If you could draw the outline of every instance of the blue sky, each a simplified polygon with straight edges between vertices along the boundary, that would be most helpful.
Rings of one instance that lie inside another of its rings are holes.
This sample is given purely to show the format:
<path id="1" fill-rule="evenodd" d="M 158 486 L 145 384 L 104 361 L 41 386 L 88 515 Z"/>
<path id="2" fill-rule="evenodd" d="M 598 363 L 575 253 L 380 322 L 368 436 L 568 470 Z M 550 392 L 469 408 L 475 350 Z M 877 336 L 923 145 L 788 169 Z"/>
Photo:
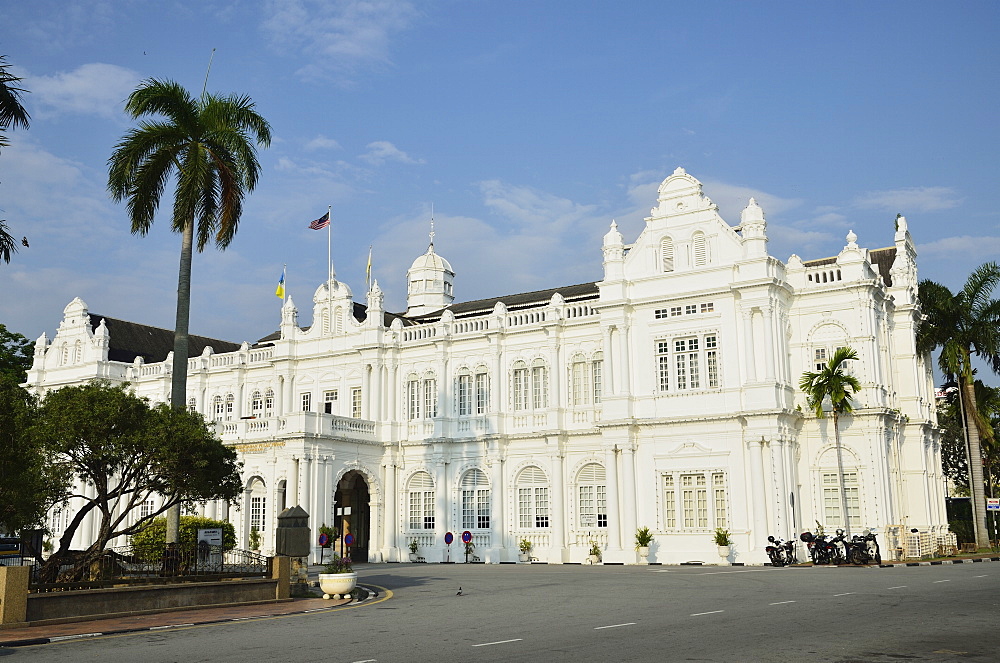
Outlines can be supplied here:
<path id="1" fill-rule="evenodd" d="M 405 270 L 426 248 L 431 204 L 435 210 L 436 250 L 453 264 L 459 301 L 598 280 L 602 276 L 600 239 L 614 218 L 630 243 L 655 201 L 657 184 L 679 165 L 700 179 L 728 222 L 735 225 L 748 197 L 754 195 L 767 213 L 770 254 L 784 260 L 794 252 L 806 260 L 837 254 L 852 228 L 869 249 L 891 245 L 895 213 L 905 214 L 918 247 L 920 275 L 957 288 L 974 266 L 1000 257 L 1000 211 L 995 200 L 998 182 L 997 78 L 1000 7 L 996 2 L 533 2 L 236 0 L 164 1 L 35 0 L 7 5 L 0 51 L 24 81 L 31 128 L 7 132 L 12 144 L 0 152 L 0 217 L 32 244 L 0 268 L 0 322 L 32 338 L 55 331 L 65 304 L 80 295 L 94 312 L 168 328 L 173 326 L 179 237 L 169 232 L 169 203 L 147 237 L 131 236 L 125 210 L 106 196 L 106 163 L 114 145 L 132 124 L 122 113 L 123 101 L 141 80 L 168 77 L 199 93 L 212 49 L 216 49 L 208 89 L 249 95 L 273 127 L 274 142 L 260 156 L 264 172 L 248 202 L 236 240 L 226 252 L 209 249 L 195 258 L 191 332 L 235 341 L 254 340 L 278 328 L 280 300 L 272 294 L 284 263 L 302 325 L 311 323 L 311 296 L 326 274 L 326 233 L 308 230 L 307 224 L 333 206 L 333 260 L 338 275 L 362 302 L 368 246 L 390 311 L 405 309 Z"/>

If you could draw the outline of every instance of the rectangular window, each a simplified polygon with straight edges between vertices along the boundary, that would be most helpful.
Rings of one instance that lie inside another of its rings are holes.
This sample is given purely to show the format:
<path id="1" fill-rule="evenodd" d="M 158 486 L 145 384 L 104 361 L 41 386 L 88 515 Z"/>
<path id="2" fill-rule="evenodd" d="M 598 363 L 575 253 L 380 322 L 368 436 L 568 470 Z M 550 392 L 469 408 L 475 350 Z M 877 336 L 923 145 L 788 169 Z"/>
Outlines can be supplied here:
<path id="1" fill-rule="evenodd" d="M 697 475 L 696 480 L 696 490 L 697 510 L 696 514 L 697 520 L 697 528 L 708 528 L 708 497 L 706 483 L 706 477 L 703 475 Z"/>
<path id="2" fill-rule="evenodd" d="M 821 372 L 826 367 L 827 363 L 827 352 L 825 348 L 816 348 L 814 356 L 815 364 L 815 368 L 816 372 Z"/>
<path id="3" fill-rule="evenodd" d="M 335 390 L 329 390 L 324 392 L 324 412 L 327 414 L 334 414 L 336 409 L 336 403 L 338 399 L 338 392 Z"/>
<path id="4" fill-rule="evenodd" d="M 602 528 L 606 528 L 608 525 L 608 518 L 606 498 L 606 486 L 602 485 L 596 486 L 597 504 L 597 527 Z"/>
<path id="5" fill-rule="evenodd" d="M 222 399 L 217 397 L 215 401 L 215 417 L 216 421 L 222 421 L 225 417 L 225 405 Z"/>
<path id="6" fill-rule="evenodd" d="M 355 387 L 351 389 L 351 408 L 352 418 L 360 419 L 362 416 L 362 391 L 360 387 Z"/>
<path id="7" fill-rule="evenodd" d="M 526 384 L 527 380 L 527 369 L 523 368 L 518 368 L 513 371 L 513 410 L 519 411 L 527 409 L 527 388 Z"/>
<path id="8" fill-rule="evenodd" d="M 265 403 L 264 401 L 265 414 L 269 416 L 273 414 L 274 408 L 274 395 L 272 391 L 268 390 L 268 391 L 265 395 Z"/>
<path id="9" fill-rule="evenodd" d="M 462 523 L 463 529 L 471 529 L 475 528 L 476 516 L 475 490 L 462 490 Z"/>
<path id="10" fill-rule="evenodd" d="M 433 530 L 435 526 L 434 507 L 434 493 L 429 491 L 423 494 L 424 498 L 424 514 L 423 518 L 424 524 L 424 529 Z"/>
<path id="11" fill-rule="evenodd" d="M 251 496 L 250 520 L 251 528 L 256 528 L 259 533 L 265 531 L 265 510 L 266 498 L 263 496 Z"/>
<path id="12" fill-rule="evenodd" d="M 670 315 L 673 317 L 681 316 L 683 311 L 682 307 L 678 306 L 675 306 L 670 308 Z"/>
<path id="13" fill-rule="evenodd" d="M 698 339 L 690 339 L 688 342 L 688 368 L 690 383 L 690 388 L 695 389 L 700 388 L 700 374 L 698 349 L 699 349 Z"/>
<path id="14" fill-rule="evenodd" d="M 669 313 L 668 309 L 655 309 L 654 312 L 654 319 L 663 319 L 668 317 Z"/>
<path id="15" fill-rule="evenodd" d="M 489 489 L 479 489 L 476 496 L 477 516 L 477 528 L 482 529 L 489 529 L 490 525 L 489 502 Z"/>
<path id="16" fill-rule="evenodd" d="M 669 343 L 665 341 L 658 341 L 656 346 L 658 370 L 659 387 L 659 391 L 664 392 L 668 391 L 670 381 L 669 377 L 670 369 Z"/>
<path id="17" fill-rule="evenodd" d="M 592 527 L 596 525 L 595 495 L 594 486 L 579 486 L 579 515 L 581 528 Z"/>
<path id="18" fill-rule="evenodd" d="M 588 385 L 587 370 L 587 363 L 581 360 L 573 362 L 571 367 L 572 395 L 573 400 L 572 405 L 577 406 L 581 406 L 589 404 L 590 395 L 590 389 Z"/>
<path id="19" fill-rule="evenodd" d="M 534 409 L 544 409 L 548 407 L 547 398 L 547 382 L 546 367 L 542 366 L 536 366 L 532 368 L 532 387 L 533 401 L 532 405 Z"/>
<path id="20" fill-rule="evenodd" d="M 410 529 L 423 529 L 423 493 L 419 492 L 409 492 L 409 509 L 410 513 L 409 524 Z"/>
<path id="21" fill-rule="evenodd" d="M 696 520 L 695 515 L 695 503 L 696 497 L 694 487 L 694 475 L 681 475 L 681 490 L 683 521 L 684 528 L 694 528 Z"/>
<path id="22" fill-rule="evenodd" d="M 685 306 L 685 315 L 689 315 L 694 314 L 697 312 L 697 305 L 691 304 Z"/>
<path id="23" fill-rule="evenodd" d="M 518 521 L 520 529 L 541 528 L 549 528 L 549 520 L 548 487 L 526 487 L 518 489 L 518 510 L 519 516 Z"/>
<path id="24" fill-rule="evenodd" d="M 714 303 L 710 302 L 700 304 L 700 312 L 703 313 L 714 312 Z"/>
<path id="25" fill-rule="evenodd" d="M 306 412 L 311 412 L 311 392 L 300 393 L 301 411 Z"/>
<path id="26" fill-rule="evenodd" d="M 460 416 L 466 416 L 471 414 L 471 402 L 472 376 L 469 374 L 459 375 L 457 382 L 457 391 L 456 396 L 457 414 Z"/>
<path id="27" fill-rule="evenodd" d="M 709 388 L 717 388 L 719 384 L 717 345 L 717 340 L 715 336 L 705 336 L 707 379 Z"/>
<path id="28" fill-rule="evenodd" d="M 725 477 L 723 473 L 713 473 L 712 477 L 715 515 L 714 527 L 727 527 L 727 514 Z"/>
<path id="29" fill-rule="evenodd" d="M 153 500 L 144 500 L 140 506 L 140 510 L 139 515 L 140 519 L 144 519 L 149 517 L 154 511 L 155 506 Z"/>
<path id="30" fill-rule="evenodd" d="M 837 473 L 824 473 L 822 477 L 824 513 L 826 518 L 826 524 L 828 528 L 844 527 L 841 516 L 841 497 Z M 844 490 L 847 500 L 848 518 L 852 529 L 861 527 L 860 495 L 857 472 L 844 472 Z"/>
<path id="31" fill-rule="evenodd" d="M 677 509 L 675 484 L 673 475 L 664 475 L 664 527 L 667 529 L 672 529 L 676 527 L 676 509 Z"/>
<path id="32" fill-rule="evenodd" d="M 475 375 L 476 397 L 476 414 L 485 414 L 488 410 L 488 375 L 485 373 L 478 373 Z"/>
<path id="33" fill-rule="evenodd" d="M 423 381 L 424 397 L 424 413 L 426 418 L 433 418 L 437 417 L 437 400 L 436 379 L 428 378 Z"/>
<path id="34" fill-rule="evenodd" d="M 686 341 L 675 341 L 675 357 L 676 375 L 677 389 L 684 390 L 688 388 L 687 375 L 687 359 L 684 353 L 686 346 Z"/>
<path id="35" fill-rule="evenodd" d="M 549 500 L 547 487 L 534 487 L 535 507 L 535 528 L 549 528 Z"/>
<path id="36" fill-rule="evenodd" d="M 231 394 L 227 396 L 225 404 L 225 413 L 226 411 L 225 419 L 228 421 L 232 419 L 234 412 L 234 399 Z"/>
<path id="37" fill-rule="evenodd" d="M 407 418 L 411 420 L 420 419 L 420 394 L 419 389 L 420 385 L 419 381 L 414 379 L 407 382 Z"/>
<path id="38" fill-rule="evenodd" d="M 602 389 L 602 374 L 603 362 L 601 359 L 596 361 L 592 362 L 593 394 L 593 401 L 595 405 L 601 403 Z"/>

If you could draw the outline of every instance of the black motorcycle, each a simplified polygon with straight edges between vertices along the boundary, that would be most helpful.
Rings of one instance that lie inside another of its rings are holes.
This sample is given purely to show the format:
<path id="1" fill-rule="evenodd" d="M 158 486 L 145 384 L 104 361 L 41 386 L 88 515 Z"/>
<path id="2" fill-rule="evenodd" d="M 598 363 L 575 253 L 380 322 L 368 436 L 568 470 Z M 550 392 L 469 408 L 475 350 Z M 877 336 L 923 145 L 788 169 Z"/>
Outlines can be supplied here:
<path id="1" fill-rule="evenodd" d="M 847 545 L 847 559 L 849 563 L 858 565 L 875 564 L 881 564 L 881 560 L 880 549 L 874 533 L 867 529 L 862 534 L 852 536 L 851 541 Z"/>
<path id="2" fill-rule="evenodd" d="M 779 567 L 799 563 L 795 554 L 794 541 L 783 541 L 773 536 L 769 536 L 768 540 L 771 545 L 766 546 L 765 550 L 771 562 L 772 566 Z"/>

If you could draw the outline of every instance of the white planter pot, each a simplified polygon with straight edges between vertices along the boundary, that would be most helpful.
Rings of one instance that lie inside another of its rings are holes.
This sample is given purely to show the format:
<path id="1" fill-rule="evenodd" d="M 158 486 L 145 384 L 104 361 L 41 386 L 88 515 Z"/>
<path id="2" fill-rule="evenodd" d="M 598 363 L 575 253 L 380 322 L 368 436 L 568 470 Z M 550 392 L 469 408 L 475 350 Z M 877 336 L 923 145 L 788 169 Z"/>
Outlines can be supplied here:
<path id="1" fill-rule="evenodd" d="M 587 559 L 587 563 L 593 565 L 599 564 L 601 563 L 601 559 L 599 556 L 593 555 L 588 555 Z"/>
<path id="2" fill-rule="evenodd" d="M 648 546 L 642 546 L 637 548 L 638 553 L 640 558 L 640 564 L 648 564 L 649 548 Z"/>
<path id="3" fill-rule="evenodd" d="M 348 572 L 350 573 L 319 574 L 319 581 L 320 587 L 324 593 L 323 599 L 336 598 L 350 598 L 350 593 L 356 588 L 358 576 L 356 572 Z"/>
<path id="4" fill-rule="evenodd" d="M 731 546 L 717 546 L 717 550 L 718 554 L 722 559 L 723 563 L 727 563 L 729 557 L 731 553 Z"/>
<path id="5" fill-rule="evenodd" d="M 530 554 L 528 553 L 519 553 L 518 556 L 518 561 L 521 562 L 529 562 L 530 560 Z"/>
<path id="6" fill-rule="evenodd" d="M 409 552 L 409 561 L 412 562 L 416 562 L 418 557 L 418 556 L 415 552 L 411 552 L 410 554 Z"/>

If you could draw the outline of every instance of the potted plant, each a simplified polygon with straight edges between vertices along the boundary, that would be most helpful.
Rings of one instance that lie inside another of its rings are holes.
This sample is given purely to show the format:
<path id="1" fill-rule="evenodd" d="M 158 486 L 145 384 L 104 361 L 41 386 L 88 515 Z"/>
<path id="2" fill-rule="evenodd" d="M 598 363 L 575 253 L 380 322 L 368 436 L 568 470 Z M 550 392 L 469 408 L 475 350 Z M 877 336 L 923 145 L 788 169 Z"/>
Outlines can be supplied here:
<path id="1" fill-rule="evenodd" d="M 723 563 L 727 562 L 732 550 L 733 541 L 730 535 L 729 530 L 722 527 L 717 527 L 714 532 L 713 539 L 716 545 L 719 556 L 723 559 Z"/>
<path id="2" fill-rule="evenodd" d="M 356 589 L 358 574 L 353 570 L 351 560 L 347 557 L 342 557 L 334 553 L 332 561 L 324 566 L 323 572 L 319 573 L 319 585 L 324 594 L 323 599 L 338 598 L 351 598 L 349 593 Z"/>
<path id="3" fill-rule="evenodd" d="M 520 562 L 526 562 L 530 561 L 530 552 L 533 546 L 532 542 L 526 538 L 522 538 L 518 545 L 520 553 L 518 557 Z"/>
<path id="4" fill-rule="evenodd" d="M 596 541 L 592 540 L 591 545 L 587 559 L 589 564 L 599 564 L 601 561 L 601 551 Z"/>
<path id="5" fill-rule="evenodd" d="M 412 538 L 408 544 L 409 552 L 409 562 L 416 562 L 418 558 L 417 553 L 418 547 L 418 543 L 416 538 Z"/>
<path id="6" fill-rule="evenodd" d="M 256 526 L 252 526 L 250 530 L 248 542 L 249 547 L 251 551 L 259 552 L 261 544 L 261 537 L 259 532 Z"/>
<path id="7" fill-rule="evenodd" d="M 641 563 L 648 563 L 647 559 L 649 554 L 649 547 L 654 538 L 653 534 L 648 527 L 642 527 L 637 529 L 635 536 L 635 546 L 641 559 Z"/>

